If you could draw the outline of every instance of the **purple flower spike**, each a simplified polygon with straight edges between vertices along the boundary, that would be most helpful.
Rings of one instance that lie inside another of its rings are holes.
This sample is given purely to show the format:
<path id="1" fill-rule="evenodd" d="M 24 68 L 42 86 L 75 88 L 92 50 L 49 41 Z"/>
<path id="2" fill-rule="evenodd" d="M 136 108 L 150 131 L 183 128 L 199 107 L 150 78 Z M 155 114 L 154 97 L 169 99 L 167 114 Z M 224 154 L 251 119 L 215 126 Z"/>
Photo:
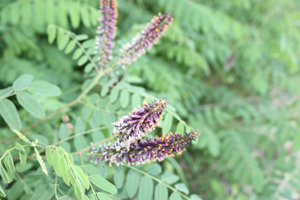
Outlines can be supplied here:
<path id="1" fill-rule="evenodd" d="M 119 149 L 119 146 L 115 144 L 109 144 L 105 147 L 105 151 L 98 155 L 102 155 L 102 162 L 109 162 L 109 165 L 116 164 L 117 166 L 127 164 L 129 165 L 134 164 L 138 165 L 140 164 L 144 164 L 149 162 L 162 161 L 167 157 L 174 156 L 174 152 L 180 154 L 184 151 L 186 146 L 198 137 L 199 137 L 200 133 L 198 130 L 191 130 L 191 133 L 185 133 L 184 136 L 177 133 L 174 134 L 170 132 L 166 137 L 163 133 L 163 137 L 157 137 L 154 139 L 150 138 L 143 140 L 137 141 L 131 144 L 129 150 L 125 149 Z"/>
<path id="2" fill-rule="evenodd" d="M 162 36 L 164 32 L 172 22 L 173 21 L 173 17 L 171 13 L 167 12 L 162 15 L 159 12 L 158 16 L 154 16 L 150 23 L 147 24 L 146 28 L 141 31 L 137 36 L 132 39 L 131 43 L 128 43 L 123 46 L 119 51 L 123 54 L 122 55 L 119 60 L 119 64 L 124 68 L 126 64 L 131 64 L 131 62 L 135 61 L 144 54 L 146 53 L 146 49 L 150 49 L 153 45 L 157 43 L 158 39 Z"/>
<path id="3" fill-rule="evenodd" d="M 129 148 L 130 144 L 140 139 L 147 134 L 155 129 L 155 127 L 159 125 L 159 118 L 162 118 L 163 110 L 167 107 L 168 100 L 164 100 L 160 99 L 158 102 L 155 100 L 150 104 L 148 106 L 146 101 L 143 102 L 143 107 L 139 107 L 138 109 L 134 109 L 132 113 L 121 118 L 116 123 L 112 123 L 114 127 L 113 132 L 114 135 L 118 135 L 118 139 L 115 143 L 119 146 L 119 149 L 124 148 Z"/>
<path id="4" fill-rule="evenodd" d="M 102 18 L 99 20 L 101 23 L 97 28 L 96 34 L 100 34 L 96 36 L 95 43 L 95 50 L 96 48 L 95 54 L 99 54 L 98 62 L 99 68 L 104 67 L 109 61 L 113 59 L 112 55 L 112 48 L 114 47 L 114 43 L 115 33 L 117 20 L 116 19 L 118 15 L 117 6 L 116 0 L 100 0 L 100 11 L 102 14 Z"/>

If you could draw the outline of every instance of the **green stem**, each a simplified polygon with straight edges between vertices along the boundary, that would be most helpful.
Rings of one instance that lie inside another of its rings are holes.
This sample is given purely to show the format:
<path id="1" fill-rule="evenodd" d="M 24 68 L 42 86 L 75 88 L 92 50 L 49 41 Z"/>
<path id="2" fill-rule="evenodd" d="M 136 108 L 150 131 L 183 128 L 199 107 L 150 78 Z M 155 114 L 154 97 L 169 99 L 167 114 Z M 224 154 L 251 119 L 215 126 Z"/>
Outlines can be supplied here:
<path id="1" fill-rule="evenodd" d="M 16 92 L 14 92 L 6 96 L 1 97 L 0 100 L 3 100 L 1 99 L 7 98 L 16 94 L 18 93 Z"/>
<path id="2" fill-rule="evenodd" d="M 80 160 L 85 173 L 86 177 L 89 177 L 86 171 L 85 166 L 82 159 L 81 155 L 79 156 L 80 158 Z M 94 195 L 96 200 L 98 199 L 98 198 L 95 191 L 94 190 L 94 189 L 91 182 L 90 181 L 89 179 L 89 183 L 91 187 L 93 194 Z"/>
<path id="3" fill-rule="evenodd" d="M 55 196 L 57 200 L 59 200 L 57 193 L 57 175 L 55 175 Z"/>
<path id="4" fill-rule="evenodd" d="M 187 196 L 184 194 L 180 192 L 179 191 L 168 184 L 157 178 L 145 172 L 128 165 L 123 165 L 138 172 L 145 175 L 150 177 L 152 179 L 164 185 L 174 192 L 178 193 L 180 195 L 184 198 L 188 200 L 193 200 L 191 199 Z"/>
<path id="5" fill-rule="evenodd" d="M 14 150 L 14 148 L 10 148 L 12 149 L 6 150 L 6 151 L 2 156 L 0 159 L 0 163 L 4 157 L 9 153 Z"/>
<path id="6" fill-rule="evenodd" d="M 99 142 L 88 147 L 77 152 L 71 153 L 71 155 L 80 155 L 86 151 L 89 151 L 91 147 L 92 148 L 98 146 L 113 140 L 119 136 L 116 135 L 114 136 L 112 136 L 106 139 Z"/>

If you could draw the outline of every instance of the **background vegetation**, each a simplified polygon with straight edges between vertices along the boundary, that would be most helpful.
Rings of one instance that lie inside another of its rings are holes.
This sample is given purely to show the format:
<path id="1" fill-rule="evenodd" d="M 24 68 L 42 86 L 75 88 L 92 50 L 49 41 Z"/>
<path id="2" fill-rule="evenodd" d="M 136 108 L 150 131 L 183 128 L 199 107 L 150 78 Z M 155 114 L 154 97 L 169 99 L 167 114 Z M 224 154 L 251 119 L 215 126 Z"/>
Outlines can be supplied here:
<path id="1" fill-rule="evenodd" d="M 164 121 L 154 134 L 171 131 L 186 132 L 190 127 L 201 130 L 201 136 L 184 154 L 157 164 L 149 164 L 139 168 L 123 167 L 122 170 L 100 165 L 95 165 L 100 175 L 115 184 L 119 189 L 118 194 L 111 198 L 126 199 L 135 195 L 135 199 L 159 198 L 156 193 L 167 185 L 174 189 L 167 189 L 171 199 L 200 199 L 195 194 L 206 200 L 216 200 L 249 199 L 253 200 L 276 199 L 298 199 L 300 194 L 299 151 L 300 146 L 299 107 L 300 84 L 299 49 L 300 36 L 299 32 L 300 6 L 299 1 L 271 0 L 260 1 L 254 0 L 175 0 L 119 0 L 118 5 L 119 12 L 116 49 L 128 41 L 141 30 L 150 19 L 159 12 L 172 11 L 174 15 L 174 22 L 158 44 L 119 77 L 104 77 L 93 91 L 74 106 L 62 111 L 33 127 L 29 127 L 24 134 L 33 142 L 36 138 L 42 146 L 55 144 L 62 147 L 67 152 L 77 152 L 88 146 L 91 141 L 97 142 L 110 136 L 111 130 L 111 123 L 140 103 L 142 99 L 165 98 L 170 102 Z M 94 74 L 93 66 L 82 51 L 84 47 L 89 55 L 93 53 L 93 41 L 97 24 L 99 2 L 95 0 L 0 0 L 0 88 L 8 88 L 21 74 L 31 74 L 35 81 L 44 81 L 59 86 L 62 93 L 57 97 L 34 96 L 45 109 L 45 113 L 28 113 L 14 96 L 8 98 L 17 106 L 23 129 L 29 126 L 53 111 L 75 100 L 90 82 Z M 34 194 L 47 193 L 41 186 L 47 184 L 57 192 L 51 196 L 54 200 L 57 196 L 72 194 L 59 177 L 43 175 L 36 159 L 28 159 L 26 164 L 22 167 L 17 153 L 11 154 L 15 159 L 16 173 L 8 173 L 14 181 L 8 185 L 2 177 L 0 184 L 7 195 L 7 199 L 30 199 Z M 1 156 L 17 142 L 17 138 L 2 119 L 0 119 Z M 87 156 L 82 156 L 82 162 L 78 156 L 74 156 L 75 164 L 81 165 L 87 161 Z M 30 147 L 25 149 L 27 156 L 34 155 L 34 149 Z M 139 192 L 133 187 L 142 177 Z M 67 45 L 77 42 L 82 45 L 71 48 Z M 157 186 L 160 190 L 152 190 L 148 185 Z M 62 120 L 63 115 L 68 115 L 70 121 Z M 49 172 L 54 169 L 46 163 Z M 55 32 L 57 37 L 47 37 Z M 145 193 L 147 197 L 138 196 Z M 116 81 L 122 82 L 115 86 Z"/>

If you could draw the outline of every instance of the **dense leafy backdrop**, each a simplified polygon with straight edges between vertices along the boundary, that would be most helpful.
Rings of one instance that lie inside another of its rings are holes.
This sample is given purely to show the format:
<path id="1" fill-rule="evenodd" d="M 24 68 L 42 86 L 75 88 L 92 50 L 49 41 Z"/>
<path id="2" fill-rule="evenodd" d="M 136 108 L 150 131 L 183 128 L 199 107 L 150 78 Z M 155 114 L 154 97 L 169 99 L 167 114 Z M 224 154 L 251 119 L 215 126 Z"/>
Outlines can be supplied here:
<path id="1" fill-rule="evenodd" d="M 119 12 L 116 49 L 128 41 L 143 28 L 153 15 L 166 10 L 174 12 L 174 22 L 158 44 L 139 60 L 131 65 L 120 78 L 103 77 L 93 92 L 81 99 L 80 103 L 61 112 L 32 128 L 26 134 L 33 142 L 36 138 L 42 146 L 53 144 L 61 146 L 68 152 L 75 152 L 87 147 L 91 141 L 97 142 L 109 136 L 111 132 L 110 124 L 139 104 L 142 99 L 165 98 L 170 102 L 164 121 L 154 134 L 159 135 L 170 130 L 182 133 L 191 127 L 202 131 L 201 137 L 184 154 L 157 164 L 149 164 L 138 168 L 110 168 L 106 166 L 88 164 L 85 168 L 87 172 L 94 175 L 91 182 L 98 187 L 104 177 L 115 184 L 119 190 L 116 198 L 162 199 L 171 194 L 170 199 L 181 199 L 180 194 L 186 194 L 192 199 L 200 199 L 195 194 L 206 200 L 257 199 L 298 199 L 300 192 L 299 153 L 300 143 L 298 110 L 300 90 L 299 46 L 300 38 L 299 30 L 300 6 L 298 1 L 272 0 L 259 1 L 255 0 L 217 0 L 213 1 L 201 0 L 119 0 L 118 5 Z M 15 91 L 22 90 L 14 81 L 23 74 L 27 74 L 27 78 L 52 84 L 47 96 L 43 96 L 34 90 L 39 82 L 14 96 L 8 97 L 16 106 L 24 129 L 53 111 L 73 101 L 86 88 L 94 74 L 93 66 L 83 52 L 84 47 L 89 55 L 93 53 L 93 41 L 97 24 L 99 2 L 95 0 L 17 0 L 0 0 L 0 88 L 6 88 L 14 84 Z M 0 184 L 5 191 L 9 199 L 30 199 L 32 195 L 49 194 L 57 188 L 59 194 L 71 193 L 63 182 L 52 174 L 47 177 L 41 173 L 37 159 L 28 159 L 26 164 L 22 167 L 17 153 L 12 155 L 15 160 L 16 173 L 9 174 L 15 182 L 8 184 L 1 178 Z M 0 119 L 0 156 L 17 142 L 17 138 L 2 119 Z M 29 101 L 33 94 L 36 100 L 34 108 L 26 108 L 24 101 Z M 62 118 L 65 113 L 69 116 L 70 122 L 64 123 Z M 33 148 L 26 148 L 27 156 L 34 153 Z M 78 156 L 73 158 L 76 164 L 82 165 Z M 176 189 L 167 189 L 165 183 Z M 87 162 L 87 157 L 82 155 L 83 162 Z M 51 166 L 46 163 L 47 169 L 51 171 Z M 83 46 L 76 46 L 76 40 Z M 1 89 L 0 96 L 6 92 Z M 69 129 L 73 130 L 70 136 Z"/>

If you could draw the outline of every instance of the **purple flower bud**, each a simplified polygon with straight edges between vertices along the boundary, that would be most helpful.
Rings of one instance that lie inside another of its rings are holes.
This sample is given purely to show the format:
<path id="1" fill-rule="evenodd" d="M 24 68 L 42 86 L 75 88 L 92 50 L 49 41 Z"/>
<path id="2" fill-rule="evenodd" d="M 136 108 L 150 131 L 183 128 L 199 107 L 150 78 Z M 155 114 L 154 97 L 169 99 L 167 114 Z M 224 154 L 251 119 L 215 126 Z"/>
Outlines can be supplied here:
<path id="1" fill-rule="evenodd" d="M 164 100 L 160 99 L 158 102 L 155 100 L 150 104 L 148 106 L 146 101 L 143 102 L 143 108 L 139 107 L 138 109 L 134 109 L 132 113 L 121 118 L 116 123 L 112 123 L 114 127 L 113 132 L 114 135 L 118 135 L 118 139 L 115 143 L 121 147 L 119 148 L 127 148 L 128 150 L 130 144 L 140 139 L 147 134 L 155 129 L 155 127 L 159 125 L 159 118 L 162 118 L 163 110 L 166 108 L 168 100 Z"/>
<path id="2" fill-rule="evenodd" d="M 146 28 L 141 31 L 137 36 L 132 39 L 131 43 L 124 44 L 120 51 L 122 55 L 119 60 L 119 64 L 123 67 L 123 69 L 126 64 L 131 64 L 131 62 L 135 61 L 140 57 L 146 52 L 145 49 L 150 49 L 153 45 L 157 43 L 158 39 L 163 35 L 164 31 L 166 31 L 168 27 L 172 22 L 173 21 L 173 17 L 171 13 L 167 12 L 162 15 L 159 12 L 158 16 L 154 16 L 150 23 L 147 24 Z"/>
<path id="3" fill-rule="evenodd" d="M 114 43 L 115 33 L 117 20 L 116 19 L 118 15 L 117 6 L 116 0 L 100 0 L 100 11 L 102 14 L 102 19 L 100 20 L 100 24 L 97 28 L 97 29 L 96 33 L 101 35 L 97 35 L 95 41 L 95 47 L 96 51 L 93 53 L 98 54 L 99 54 L 98 62 L 99 68 L 104 67 L 109 61 L 113 59 L 114 58 L 110 55 L 112 54 L 112 50 L 110 50 L 114 47 Z"/>
<path id="4" fill-rule="evenodd" d="M 170 156 L 174 157 L 174 152 L 180 154 L 184 151 L 186 146 L 198 137 L 199 137 L 200 133 L 198 130 L 191 130 L 191 133 L 185 133 L 183 136 L 177 133 L 174 134 L 170 132 L 166 137 L 164 133 L 162 137 L 157 137 L 153 139 L 151 137 L 147 138 L 149 139 L 136 141 L 130 145 L 129 149 L 124 148 L 120 148 L 117 144 L 109 144 L 105 148 L 105 152 L 96 155 L 102 156 L 102 162 L 109 162 L 109 165 L 116 164 L 117 166 L 125 164 L 131 165 L 132 164 L 136 164 L 136 165 L 148 163 L 148 162 L 163 161 L 166 157 L 170 157 Z"/>

